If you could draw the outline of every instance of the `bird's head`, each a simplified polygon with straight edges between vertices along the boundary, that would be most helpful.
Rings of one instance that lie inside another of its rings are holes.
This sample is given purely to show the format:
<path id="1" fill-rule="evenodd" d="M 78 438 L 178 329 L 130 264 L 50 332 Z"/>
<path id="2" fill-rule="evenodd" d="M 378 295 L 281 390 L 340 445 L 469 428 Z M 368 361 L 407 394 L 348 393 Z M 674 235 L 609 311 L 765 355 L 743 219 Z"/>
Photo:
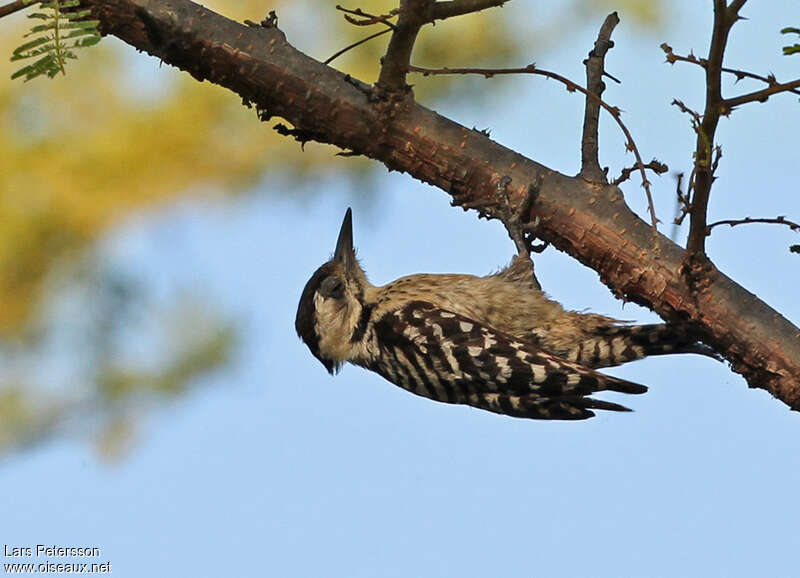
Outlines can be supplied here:
<path id="1" fill-rule="evenodd" d="M 336 372 L 344 361 L 348 360 L 353 349 L 353 337 L 357 335 L 365 308 L 364 299 L 364 290 L 369 284 L 356 258 L 353 246 L 352 211 L 348 208 L 341 227 L 334 255 L 330 260 L 317 269 L 305 286 L 300 299 L 296 316 L 295 326 L 298 335 L 332 375 Z"/>

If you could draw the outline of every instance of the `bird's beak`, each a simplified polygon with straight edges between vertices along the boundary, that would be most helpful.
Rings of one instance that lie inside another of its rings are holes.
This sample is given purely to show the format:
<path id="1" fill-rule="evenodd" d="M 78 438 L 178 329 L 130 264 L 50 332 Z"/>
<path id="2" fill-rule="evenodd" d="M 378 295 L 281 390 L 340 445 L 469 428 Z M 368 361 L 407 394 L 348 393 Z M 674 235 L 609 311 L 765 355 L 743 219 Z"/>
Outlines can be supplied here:
<path id="1" fill-rule="evenodd" d="M 355 254 L 353 246 L 352 219 L 352 213 L 351 208 L 348 208 L 342 223 L 338 238 L 333 260 L 342 264 L 346 270 L 350 270 L 356 263 Z"/>

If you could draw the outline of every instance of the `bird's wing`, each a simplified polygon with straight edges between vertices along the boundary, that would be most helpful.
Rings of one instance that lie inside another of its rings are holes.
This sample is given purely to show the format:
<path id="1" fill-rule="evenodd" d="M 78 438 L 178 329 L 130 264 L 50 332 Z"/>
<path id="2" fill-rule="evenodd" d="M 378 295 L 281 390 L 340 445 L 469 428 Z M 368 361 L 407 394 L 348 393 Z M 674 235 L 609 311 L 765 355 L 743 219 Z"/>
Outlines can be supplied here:
<path id="1" fill-rule="evenodd" d="M 450 403 L 463 403 L 498 413 L 536 419 L 584 419 L 594 416 L 592 409 L 630 411 L 625 406 L 586 397 L 594 392 L 606 390 L 635 394 L 647 392 L 645 386 L 602 374 L 579 364 L 549 353 L 533 342 L 522 341 L 456 313 L 441 309 L 428 302 L 414 301 L 387 313 L 374 324 L 382 354 L 366 366 L 395 383 L 419 395 Z"/>

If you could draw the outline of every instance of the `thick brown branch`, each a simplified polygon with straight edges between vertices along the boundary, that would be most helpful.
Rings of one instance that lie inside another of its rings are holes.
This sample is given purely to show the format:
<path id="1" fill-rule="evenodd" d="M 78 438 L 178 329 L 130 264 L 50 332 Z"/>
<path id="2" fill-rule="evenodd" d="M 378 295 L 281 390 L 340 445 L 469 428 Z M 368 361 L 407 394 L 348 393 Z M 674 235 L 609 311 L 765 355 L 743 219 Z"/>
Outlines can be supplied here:
<path id="1" fill-rule="evenodd" d="M 606 176 L 599 163 L 599 149 L 598 130 L 600 109 L 601 105 L 596 99 L 586 97 L 582 142 L 582 159 L 580 175 L 590 181 L 594 182 L 607 183 Z M 619 22 L 619 18 L 616 12 L 612 12 L 606 18 L 600 30 L 596 41 L 585 62 L 587 83 L 585 88 L 600 99 L 605 89 L 603 77 L 605 71 L 604 60 L 606 54 L 614 45 L 610 38 L 613 31 Z"/>
<path id="2" fill-rule="evenodd" d="M 103 31 L 194 75 L 233 90 L 267 116 L 278 114 L 317 140 L 379 160 L 392 170 L 404 171 L 451 194 L 456 205 L 480 208 L 491 216 L 498 212 L 497 184 L 506 177 L 510 179 L 509 202 L 520 205 L 531 184 L 540 182 L 533 217 L 539 217 L 537 235 L 599 272 L 603 281 L 618 295 L 649 307 L 666 319 L 692 319 L 706 326 L 710 342 L 753 387 L 765 388 L 795 409 L 800 409 L 800 329 L 713 267 L 700 291 L 692 291 L 678 271 L 686 253 L 663 236 L 654 234 L 649 226 L 629 210 L 616 186 L 597 187 L 580 178 L 562 175 L 428 109 L 407 99 L 394 104 L 387 115 L 387 102 L 371 97 L 371 88 L 294 50 L 278 28 L 247 27 L 222 17 L 188 0 L 149 0 L 144 9 L 140 0 L 84 0 L 101 22 Z"/>
<path id="3" fill-rule="evenodd" d="M 530 74 L 537 75 L 552 79 L 565 85 L 569 92 L 579 91 L 589 99 L 596 101 L 600 107 L 609 112 L 620 128 L 626 139 L 626 148 L 633 153 L 636 160 L 636 165 L 642 176 L 642 184 L 645 190 L 653 229 L 657 230 L 658 220 L 655 213 L 653 198 L 650 189 L 650 185 L 640 153 L 627 126 L 623 123 L 619 109 L 606 103 L 597 95 L 589 91 L 580 85 L 557 73 L 539 68 L 532 64 L 522 68 L 484 69 L 480 68 L 446 68 L 436 69 L 408 66 L 409 71 L 420 73 L 424 75 L 449 75 L 478 74 L 490 79 L 497 75 L 520 74 Z"/>
<path id="4" fill-rule="evenodd" d="M 0 6 L 0 18 L 16 12 L 21 10 L 28 6 L 23 0 L 15 0 L 15 1 L 5 5 Z"/>
<path id="5" fill-rule="evenodd" d="M 493 7 L 500 7 L 510 0 L 450 0 L 448 1 L 440 1 L 435 3 L 432 8 L 432 14 L 433 20 L 441 20 L 470 13 L 476 12 Z"/>

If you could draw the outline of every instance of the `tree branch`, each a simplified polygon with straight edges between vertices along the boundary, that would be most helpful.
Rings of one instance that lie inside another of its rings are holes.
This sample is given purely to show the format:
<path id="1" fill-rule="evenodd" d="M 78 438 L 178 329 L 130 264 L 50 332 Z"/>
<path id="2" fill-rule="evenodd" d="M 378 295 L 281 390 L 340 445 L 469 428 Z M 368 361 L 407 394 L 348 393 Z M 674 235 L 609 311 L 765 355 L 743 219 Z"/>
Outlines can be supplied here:
<path id="1" fill-rule="evenodd" d="M 440 1 L 433 4 L 432 13 L 433 20 L 441 20 L 470 13 L 476 12 L 493 7 L 501 7 L 510 0 L 453 0 L 449 1 Z"/>
<path id="2" fill-rule="evenodd" d="M 25 4 L 23 0 L 15 0 L 15 1 L 5 5 L 0 6 L 0 18 L 1 18 L 26 8 L 30 4 Z"/>
<path id="3" fill-rule="evenodd" d="M 103 33 L 116 35 L 124 41 L 200 78 L 224 86 L 239 94 L 246 103 L 253 103 L 265 118 L 278 114 L 316 139 L 378 160 L 392 170 L 404 171 L 451 194 L 455 204 L 482 209 L 492 217 L 498 210 L 497 185 L 505 175 L 511 180 L 509 202 L 520 205 L 532 183 L 540 183 L 535 208 L 539 220 L 537 235 L 600 273 L 602 281 L 618 295 L 653 309 L 666 320 L 691 319 L 703 325 L 709 333 L 709 344 L 730 361 L 734 370 L 745 376 L 751 386 L 765 388 L 795 409 L 800 409 L 800 329 L 712 266 L 705 284 L 697 291 L 689 287 L 679 270 L 687 253 L 666 238 L 657 234 L 627 207 L 619 190 L 612 186 L 597 187 L 578 177 L 568 177 L 523 156 L 408 99 L 393 108 L 391 117 L 386 116 L 385 103 L 371 96 L 372 88 L 308 57 L 293 48 L 279 29 L 242 26 L 187 0 L 149 0 L 143 8 L 141 0 L 83 0 L 101 22 Z"/>
<path id="4" fill-rule="evenodd" d="M 600 109 L 601 105 L 597 100 L 586 97 L 582 142 L 582 161 L 580 175 L 590 181 L 596 182 L 607 183 L 606 176 L 599 163 L 598 129 Z M 605 55 L 614 45 L 610 38 L 613 31 L 619 22 L 619 18 L 616 12 L 612 12 L 606 18 L 600 30 L 593 49 L 589 53 L 588 58 L 584 61 L 587 81 L 586 87 L 588 91 L 600 98 L 605 89 L 603 81 Z"/>
<path id="5" fill-rule="evenodd" d="M 387 93 L 400 94 L 407 92 L 409 88 L 404 81 L 408 71 L 414 44 L 419 31 L 423 25 L 444 19 L 482 10 L 488 8 L 502 5 L 510 0 L 455 0 L 436 2 L 432 0 L 400 0 L 400 6 L 398 20 L 382 61 L 381 71 L 376 86 Z"/>
<path id="6" fill-rule="evenodd" d="M 736 97 L 724 100 L 722 104 L 723 108 L 723 113 L 727 113 L 737 107 L 750 102 L 766 102 L 770 96 L 783 92 L 791 92 L 798 93 L 796 89 L 800 86 L 800 79 L 785 83 L 773 83 L 769 86 L 761 90 L 753 92 Z"/>
<path id="7" fill-rule="evenodd" d="M 728 225 L 732 227 L 745 224 L 761 223 L 762 224 L 774 224 L 785 225 L 794 231 L 800 231 L 800 224 L 794 222 L 786 219 L 784 216 L 779 216 L 775 218 L 755 218 L 747 217 L 740 219 L 721 220 L 708 225 L 707 230 L 707 235 L 710 235 L 713 228 L 722 225 Z"/>
<path id="8" fill-rule="evenodd" d="M 472 68 L 443 68 L 437 69 L 417 67 L 412 65 L 408 67 L 409 71 L 420 73 L 425 76 L 432 75 L 453 75 L 476 74 L 482 75 L 486 78 L 491 78 L 497 75 L 522 74 L 530 74 L 542 76 L 555 80 L 565 86 L 569 92 L 580 92 L 590 99 L 595 101 L 612 116 L 625 136 L 627 150 L 632 151 L 636 160 L 636 165 L 642 176 L 642 184 L 645 189 L 653 231 L 657 230 L 658 220 L 656 216 L 649 181 L 646 176 L 645 167 L 638 149 L 629 130 L 622 120 L 619 108 L 608 104 L 595 94 L 589 91 L 580 85 L 557 73 L 539 68 L 532 64 L 522 68 L 508 68 L 494 69 Z"/>
<path id="9" fill-rule="evenodd" d="M 731 28 L 738 18 L 738 11 L 745 2 L 740 0 L 727 6 L 725 0 L 714 0 L 714 20 L 712 38 L 705 66 L 706 76 L 706 102 L 702 120 L 696 130 L 697 136 L 695 155 L 695 174 L 690 217 L 690 228 L 687 246 L 691 263 L 687 263 L 689 271 L 699 272 L 705 270 L 707 259 L 705 252 L 705 243 L 709 197 L 714 179 L 712 168 L 712 153 L 719 119 L 725 108 L 721 92 L 722 65 L 728 37 Z"/>
<path id="10" fill-rule="evenodd" d="M 655 158 L 648 163 L 643 165 L 644 169 L 649 169 L 659 175 L 666 173 L 670 169 L 666 164 L 662 163 Z M 639 166 L 634 165 L 634 166 L 623 168 L 619 177 L 614 180 L 612 184 L 617 186 L 628 179 L 632 173 L 640 169 Z"/>
<path id="11" fill-rule="evenodd" d="M 705 69 L 707 62 L 705 59 L 696 57 L 692 52 L 687 56 L 676 54 L 671 46 L 663 42 L 660 46 L 666 55 L 666 61 L 671 64 L 678 62 L 684 62 L 694 64 Z M 760 81 L 771 86 L 779 84 L 773 75 L 765 76 L 742 70 L 725 67 L 721 67 L 722 72 L 736 76 L 737 81 L 747 78 Z M 784 90 L 799 95 L 800 95 L 800 89 L 788 87 Z"/>
<path id="12" fill-rule="evenodd" d="M 400 12 L 385 55 L 382 60 L 380 73 L 376 86 L 388 93 L 400 94 L 408 91 L 409 87 L 405 84 L 405 78 L 416 38 L 421 27 L 431 21 L 430 10 L 433 4 L 433 0 L 400 0 Z"/>
<path id="13" fill-rule="evenodd" d="M 377 23 L 382 23 L 388 26 L 392 29 L 395 29 L 395 25 L 389 20 L 398 14 L 399 10 L 395 9 L 384 15 L 375 15 L 365 12 L 359 8 L 355 9 L 348 9 L 340 5 L 336 5 L 335 8 L 345 14 L 344 18 L 350 23 L 357 26 L 370 26 Z M 358 16 L 362 18 L 361 20 L 352 17 L 352 15 Z"/>

